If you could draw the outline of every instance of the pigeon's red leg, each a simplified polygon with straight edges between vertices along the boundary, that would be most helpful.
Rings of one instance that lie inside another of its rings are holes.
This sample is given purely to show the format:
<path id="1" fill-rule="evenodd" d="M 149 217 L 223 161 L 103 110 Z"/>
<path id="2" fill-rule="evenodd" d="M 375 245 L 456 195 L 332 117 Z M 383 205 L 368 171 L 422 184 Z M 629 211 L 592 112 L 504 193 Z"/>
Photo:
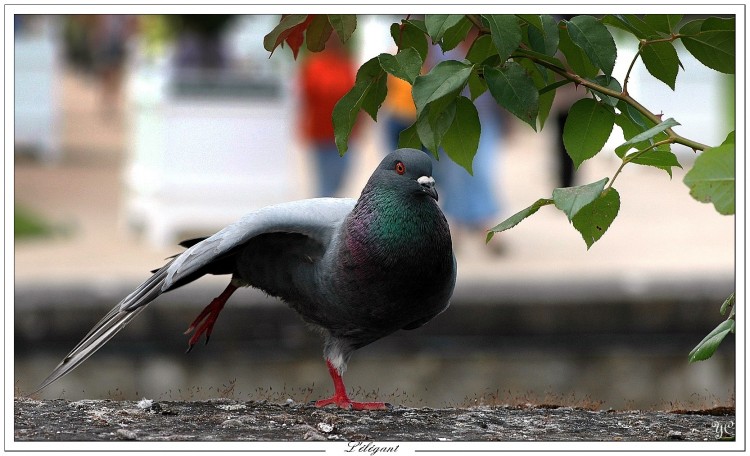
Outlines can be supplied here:
<path id="1" fill-rule="evenodd" d="M 192 349 L 195 343 L 200 339 L 201 335 L 205 334 L 206 338 L 206 345 L 208 342 L 212 331 L 219 314 L 232 294 L 239 288 L 230 283 L 225 290 L 208 305 L 204 309 L 192 323 L 184 334 L 189 334 L 195 331 L 189 341 L 188 353 Z"/>
<path id="2" fill-rule="evenodd" d="M 320 400 L 315 403 L 315 407 L 324 407 L 333 404 L 343 409 L 364 410 L 387 410 L 386 404 L 382 402 L 357 402 L 351 401 L 347 395 L 343 380 L 338 371 L 328 359 L 327 364 L 331 377 L 333 381 L 335 390 L 334 394 L 331 398 Z"/>

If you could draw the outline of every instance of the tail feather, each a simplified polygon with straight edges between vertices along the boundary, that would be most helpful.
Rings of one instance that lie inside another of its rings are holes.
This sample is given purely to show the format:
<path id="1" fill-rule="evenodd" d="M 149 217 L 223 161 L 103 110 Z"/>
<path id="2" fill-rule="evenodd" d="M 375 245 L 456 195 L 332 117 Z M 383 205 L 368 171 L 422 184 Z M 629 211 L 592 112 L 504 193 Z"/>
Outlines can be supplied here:
<path id="1" fill-rule="evenodd" d="M 48 386 L 55 381 L 64 376 L 84 362 L 141 312 L 146 307 L 144 306 L 131 311 L 122 311 L 117 307 L 111 310 L 96 326 L 96 331 L 92 330 L 91 335 L 83 339 L 58 365 L 39 386 L 36 391 L 30 394 L 35 394 Z"/>
<path id="2" fill-rule="evenodd" d="M 67 374 L 85 361 L 122 329 L 134 318 L 153 300 L 163 292 L 162 286 L 171 262 L 161 268 L 152 276 L 126 297 L 103 317 L 71 351 L 49 375 L 32 394 L 37 393 L 55 381 Z"/>

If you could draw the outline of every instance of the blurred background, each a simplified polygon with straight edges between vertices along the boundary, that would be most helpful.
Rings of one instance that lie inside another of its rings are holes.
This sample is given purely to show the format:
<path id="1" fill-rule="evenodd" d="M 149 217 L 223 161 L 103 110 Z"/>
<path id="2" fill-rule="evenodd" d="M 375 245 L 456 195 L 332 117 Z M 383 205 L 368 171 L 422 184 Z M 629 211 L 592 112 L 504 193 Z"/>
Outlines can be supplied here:
<path id="1" fill-rule="evenodd" d="M 288 48 L 278 49 L 270 59 L 262 39 L 278 22 L 278 16 L 15 16 L 14 209 L 15 234 L 14 373 L 16 395 L 31 392 L 99 318 L 180 248 L 175 243 L 193 236 L 210 234 L 249 211 L 272 203 L 327 194 L 356 197 L 372 170 L 414 113 L 406 91 L 394 80 L 377 123 L 362 115 L 345 159 L 331 151 L 330 108 L 351 85 L 358 65 L 381 52 L 394 52 L 389 26 L 401 16 L 360 16 L 354 40 L 318 55 L 302 51 L 295 63 Z M 481 111 L 483 144 L 474 165 L 477 176 L 468 181 L 445 158 L 435 165 L 438 188 L 452 226 L 459 271 L 452 307 L 419 330 L 399 333 L 357 351 L 348 367 L 347 384 L 358 398 L 373 397 L 403 405 L 438 407 L 475 404 L 562 403 L 600 408 L 673 408 L 733 405 L 735 388 L 734 335 L 728 337 L 711 360 L 688 365 L 688 352 L 722 320 L 718 307 L 735 288 L 735 221 L 692 199 L 682 181 L 685 170 L 675 169 L 672 179 L 658 168 L 627 166 L 617 182 L 622 208 L 611 228 L 590 250 L 562 213 L 548 207 L 485 246 L 483 231 L 561 186 L 578 185 L 612 176 L 620 162 L 611 151 L 623 141 L 617 127 L 605 151 L 572 173 L 559 147 L 560 117 L 554 112 L 541 134 L 490 107 Z M 332 392 L 319 340 L 287 306 L 254 290 L 238 291 L 217 323 L 210 345 L 185 353 L 188 323 L 226 286 L 227 277 L 208 277 L 162 297 L 80 368 L 39 394 L 44 398 L 195 399 L 224 396 L 246 399 L 311 401 Z M 633 96 L 654 111 L 679 120 L 678 134 L 714 146 L 734 128 L 734 78 L 708 70 L 680 49 L 682 65 L 674 93 L 637 63 L 629 86 Z M 614 33 L 620 50 L 614 75 L 621 79 L 636 50 L 636 40 Z M 684 168 L 691 169 L 693 151 L 674 148 Z M 561 111 L 567 99 L 583 96 L 583 90 L 558 97 Z"/>

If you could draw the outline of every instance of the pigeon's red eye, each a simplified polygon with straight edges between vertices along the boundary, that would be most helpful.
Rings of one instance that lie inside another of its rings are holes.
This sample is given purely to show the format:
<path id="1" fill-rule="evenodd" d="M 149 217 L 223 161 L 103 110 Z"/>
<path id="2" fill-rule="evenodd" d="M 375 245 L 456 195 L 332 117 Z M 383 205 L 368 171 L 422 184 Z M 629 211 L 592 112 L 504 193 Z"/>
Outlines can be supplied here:
<path id="1" fill-rule="evenodd" d="M 399 175 L 403 175 L 405 173 L 406 169 L 405 165 L 401 161 L 397 161 L 395 165 L 395 170 Z"/>

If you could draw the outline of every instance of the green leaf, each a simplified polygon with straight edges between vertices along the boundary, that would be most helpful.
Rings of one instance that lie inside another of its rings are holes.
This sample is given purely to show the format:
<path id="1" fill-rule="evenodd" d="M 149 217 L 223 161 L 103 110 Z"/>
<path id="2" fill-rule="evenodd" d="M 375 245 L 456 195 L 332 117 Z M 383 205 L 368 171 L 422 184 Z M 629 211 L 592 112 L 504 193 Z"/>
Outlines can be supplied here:
<path id="1" fill-rule="evenodd" d="M 480 122 L 477 110 L 472 101 L 465 97 L 459 96 L 456 101 L 456 111 L 454 119 L 452 123 L 442 139 L 442 146 L 448 156 L 456 163 L 466 169 L 469 174 L 473 174 L 472 167 L 473 160 L 478 148 L 481 130 Z"/>
<path id="2" fill-rule="evenodd" d="M 717 71 L 729 74 L 735 74 L 735 24 L 734 19 L 709 18 L 705 20 L 694 20 L 684 25 L 679 32 L 683 44 L 690 53 L 704 65 Z"/>
<path id="3" fill-rule="evenodd" d="M 546 82 L 554 79 L 553 72 L 543 66 L 537 65 L 528 59 L 519 59 L 519 63 L 524 67 L 531 78 L 535 86 L 538 90 L 538 104 L 539 108 L 537 117 L 540 131 L 543 128 L 551 110 L 552 105 L 555 96 L 555 92 L 554 88 L 543 91 L 549 87 Z"/>
<path id="4" fill-rule="evenodd" d="M 654 167 L 665 170 L 669 175 L 671 179 L 672 176 L 672 167 L 678 167 L 682 168 L 675 154 L 670 151 L 660 150 L 651 150 L 644 153 L 635 152 L 625 157 L 627 162 Z"/>
<path id="5" fill-rule="evenodd" d="M 599 198 L 609 178 L 605 178 L 601 180 L 590 184 L 572 187 L 558 188 L 553 190 L 552 198 L 556 207 L 565 213 L 571 221 L 582 208 Z"/>
<path id="6" fill-rule="evenodd" d="M 602 86 L 617 92 L 620 93 L 622 92 L 622 88 L 619 82 L 614 78 L 603 75 L 599 75 L 591 81 L 594 82 Z M 614 107 L 621 101 L 617 98 L 615 98 L 597 91 L 594 89 L 590 89 L 592 93 L 598 97 L 602 102 L 606 104 Z"/>
<path id="7" fill-rule="evenodd" d="M 567 24 L 568 32 L 571 40 L 585 52 L 591 62 L 600 68 L 604 74 L 609 76 L 613 71 L 617 53 L 617 49 L 614 40 L 606 26 L 594 17 L 585 15 L 581 15 L 572 18 Z"/>
<path id="8" fill-rule="evenodd" d="M 730 132 L 722 143 L 722 145 L 727 144 L 734 144 L 736 143 L 735 136 L 736 138 L 736 134 L 734 130 Z"/>
<path id="9" fill-rule="evenodd" d="M 735 213 L 735 145 L 731 143 L 726 143 L 716 147 L 707 149 L 700 154 L 695 161 L 693 168 L 685 176 L 683 181 L 690 189 L 690 193 L 693 198 L 701 202 L 707 203 L 711 202 L 719 213 L 725 215 L 731 215 Z"/>
<path id="10" fill-rule="evenodd" d="M 649 14 L 644 16 L 643 21 L 655 30 L 664 34 L 669 35 L 677 30 L 677 26 L 682 19 L 683 15 L 681 14 Z"/>
<path id="11" fill-rule="evenodd" d="M 342 43 L 347 42 L 355 30 L 357 25 L 356 15 L 350 14 L 341 15 L 333 14 L 329 14 L 328 18 L 331 25 L 337 34 Z"/>
<path id="12" fill-rule="evenodd" d="M 278 47 L 289 35 L 297 25 L 301 24 L 306 20 L 308 15 L 304 14 L 296 14 L 284 16 L 276 27 L 264 37 L 263 43 L 266 50 L 273 53 L 276 47 Z"/>
<path id="13" fill-rule="evenodd" d="M 681 125 L 672 118 L 668 118 L 651 128 L 632 137 L 616 148 L 622 150 L 628 150 L 638 143 L 653 138 L 659 134 L 672 127 Z"/>
<path id="14" fill-rule="evenodd" d="M 525 219 L 538 211 L 538 209 L 546 205 L 554 204 L 554 201 L 550 199 L 539 199 L 530 206 L 518 212 L 492 228 L 487 232 L 486 242 L 489 242 L 495 234 L 512 228 Z"/>
<path id="15" fill-rule="evenodd" d="M 540 28 L 536 27 L 529 27 L 528 30 L 529 43 L 534 51 L 550 56 L 554 56 L 558 49 L 560 39 L 558 26 L 553 17 L 549 15 L 540 15 L 539 18 Z"/>
<path id="16" fill-rule="evenodd" d="M 472 72 L 469 78 L 468 83 L 469 90 L 471 99 L 475 100 L 485 92 L 489 89 L 485 80 L 485 79 L 479 76 L 475 68 Z"/>
<path id="17" fill-rule="evenodd" d="M 635 108 L 631 105 L 621 100 L 616 107 L 626 116 L 637 126 L 640 128 L 640 131 L 644 131 L 649 127 L 656 125 L 648 119 Z"/>
<path id="18" fill-rule="evenodd" d="M 507 60 L 510 56 L 519 46 L 522 40 L 522 33 L 517 18 L 513 15 L 483 15 L 484 18 L 488 24 L 491 32 L 492 40 L 502 61 Z"/>
<path id="19" fill-rule="evenodd" d="M 559 40 L 559 49 L 564 55 L 569 66 L 577 73 L 581 76 L 587 78 L 594 78 L 599 72 L 599 68 L 592 63 L 584 51 L 572 41 L 566 28 L 559 31 L 560 42 Z"/>
<path id="20" fill-rule="evenodd" d="M 567 79 L 563 79 L 558 81 L 557 81 L 546 86 L 538 90 L 540 95 L 550 91 L 554 91 L 558 88 L 568 84 L 573 83 L 573 81 Z"/>
<path id="21" fill-rule="evenodd" d="M 518 14 L 516 16 L 522 19 L 526 23 L 540 31 L 542 31 L 544 26 L 543 25 L 541 17 L 539 15 L 525 14 Z"/>
<path id="22" fill-rule="evenodd" d="M 733 292 L 723 303 L 720 308 L 720 311 L 721 315 L 725 315 L 727 310 L 730 306 L 732 306 L 732 310 L 729 316 L 729 318 L 733 317 L 735 313 L 734 309 L 735 305 L 735 293 Z"/>
<path id="23" fill-rule="evenodd" d="M 613 26 L 626 31 L 641 39 L 655 39 L 660 37 L 659 32 L 653 27 L 642 19 L 635 15 L 631 14 L 617 14 L 613 15 L 606 15 L 602 20 L 603 23 Z"/>
<path id="24" fill-rule="evenodd" d="M 551 111 L 556 93 L 556 90 L 551 90 L 543 93 L 540 91 L 538 96 L 539 100 L 538 103 L 539 109 L 538 114 L 539 130 L 541 131 L 544 127 Z"/>
<path id="25" fill-rule="evenodd" d="M 335 141 L 340 154 L 344 154 L 348 147 L 348 140 L 359 113 L 360 109 L 364 109 L 371 117 L 376 118 L 378 108 L 384 100 L 386 93 L 386 73 L 381 69 L 377 56 L 364 63 L 358 70 L 354 86 L 336 103 L 332 113 Z"/>
<path id="26" fill-rule="evenodd" d="M 566 67 L 560 60 L 555 57 L 544 54 L 534 51 L 526 49 L 519 48 L 517 52 L 521 55 L 533 57 L 551 64 L 562 69 Z M 571 45 L 575 47 L 575 45 Z"/>
<path id="27" fill-rule="evenodd" d="M 450 127 L 454 120 L 456 115 L 456 102 L 454 100 L 446 106 L 438 105 L 433 103 L 423 110 L 416 121 L 417 133 L 422 144 L 438 158 L 438 152 L 444 136 Z"/>
<path id="28" fill-rule="evenodd" d="M 465 17 L 464 15 L 449 15 L 442 14 L 438 15 L 425 15 L 425 24 L 428 34 L 432 39 L 433 43 L 437 43 L 441 41 L 447 30 L 459 23 L 461 19 Z"/>
<path id="29" fill-rule="evenodd" d="M 405 148 L 422 149 L 422 144 L 419 138 L 417 131 L 417 126 L 416 122 L 409 127 L 401 132 L 400 132 L 398 140 L 398 148 Z"/>
<path id="30" fill-rule="evenodd" d="M 582 236 L 586 244 L 588 250 L 597 241 L 599 240 L 608 229 L 618 214 L 620 206 L 620 198 L 618 193 L 614 188 L 610 188 L 590 203 L 582 207 L 575 215 L 572 219 L 572 223 Z"/>
<path id="31" fill-rule="evenodd" d="M 497 54 L 497 50 L 492 42 L 492 39 L 490 35 L 481 35 L 475 39 L 466 55 L 466 59 L 473 64 L 480 64 L 488 58 Z"/>
<path id="32" fill-rule="evenodd" d="M 416 26 L 409 22 L 405 22 L 400 25 L 396 23 L 391 25 L 390 32 L 393 39 L 399 50 L 414 48 L 419 54 L 422 61 L 426 59 L 428 48 L 428 43 L 424 33 Z"/>
<path id="33" fill-rule="evenodd" d="M 419 30 L 423 35 L 428 35 L 427 28 L 424 20 L 419 20 L 412 19 L 408 20 L 403 20 L 402 22 L 413 26 Z"/>
<path id="34" fill-rule="evenodd" d="M 369 89 L 369 85 L 364 83 L 357 83 L 335 104 L 332 114 L 335 141 L 340 154 L 343 155 L 346 151 L 348 147 L 348 140 L 361 108 L 364 97 Z"/>
<path id="35" fill-rule="evenodd" d="M 333 29 L 326 15 L 315 15 L 307 28 L 305 34 L 305 40 L 307 49 L 312 52 L 319 52 L 323 50 L 327 41 L 332 33 Z"/>
<path id="36" fill-rule="evenodd" d="M 689 354 L 689 362 L 693 362 L 705 360 L 711 357 L 715 352 L 722 341 L 730 332 L 734 332 L 735 324 L 734 318 L 723 321 L 702 340 Z"/>
<path id="37" fill-rule="evenodd" d="M 398 52 L 395 56 L 390 54 L 384 53 L 378 56 L 379 63 L 383 70 L 392 75 L 413 84 L 416 78 L 420 73 L 422 65 L 422 61 L 417 50 L 413 48 L 407 48 Z"/>
<path id="38" fill-rule="evenodd" d="M 377 112 L 384 101 L 387 94 L 387 77 L 380 64 L 379 58 L 376 57 L 363 64 L 358 71 L 356 76 L 355 83 L 366 84 L 368 88 L 363 96 L 361 107 L 364 111 L 368 113 L 373 120 L 377 121 Z"/>
<path id="39" fill-rule="evenodd" d="M 595 156 L 604 146 L 611 133 L 614 123 L 615 116 L 612 109 L 590 98 L 584 98 L 577 101 L 570 109 L 563 130 L 563 142 L 566 149 L 577 169 L 582 162 Z"/>
<path id="40" fill-rule="evenodd" d="M 374 79 L 384 76 L 384 73 L 379 61 L 378 57 L 374 57 L 361 65 L 357 72 L 355 79 L 355 83 L 372 81 Z"/>
<path id="41" fill-rule="evenodd" d="M 473 24 L 466 16 L 462 16 L 458 23 L 446 30 L 440 43 L 441 48 L 444 53 L 455 48 L 467 37 L 467 35 Z"/>
<path id="42" fill-rule="evenodd" d="M 635 124 L 631 118 L 623 113 L 615 115 L 615 123 L 621 128 L 624 138 L 629 139 L 643 131 L 639 126 Z M 618 157 L 623 158 L 626 152 L 632 148 L 639 150 L 643 150 L 651 145 L 650 141 L 636 143 L 632 146 L 619 147 L 615 148 L 615 152 Z"/>
<path id="43" fill-rule="evenodd" d="M 484 75 L 490 91 L 497 102 L 503 107 L 536 130 L 536 121 L 539 109 L 539 98 L 538 91 L 533 81 L 520 64 L 513 62 L 508 62 L 499 69 L 491 67 L 484 67 Z"/>
<path id="44" fill-rule="evenodd" d="M 680 63 L 676 49 L 671 42 L 656 42 L 644 46 L 641 51 L 641 58 L 647 69 L 651 75 L 665 83 L 673 90 L 675 89 L 675 83 Z"/>
<path id="45" fill-rule="evenodd" d="M 383 72 L 380 77 L 373 79 L 371 84 L 364 96 L 361 108 L 375 121 L 377 121 L 377 114 L 387 95 L 387 78 Z"/>
<path id="46" fill-rule="evenodd" d="M 465 63 L 453 60 L 439 62 L 428 74 L 416 77 L 412 90 L 412 93 L 417 110 L 417 117 L 421 114 L 423 109 L 430 103 L 445 98 L 445 103 L 452 101 L 463 89 L 466 85 L 473 68 L 473 66 Z"/>
<path id="47" fill-rule="evenodd" d="M 636 110 L 624 102 L 620 102 L 617 107 L 621 110 L 620 114 L 616 115 L 615 122 L 622 130 L 624 138 L 628 140 L 648 129 L 648 125 L 654 126 L 655 124 L 648 119 L 644 117 Z M 628 145 L 615 147 L 615 152 L 619 158 L 623 158 L 626 152 L 633 148 L 640 151 L 650 147 L 655 141 L 659 141 L 669 138 L 665 133 L 660 133 L 649 139 Z M 663 144 L 651 150 L 670 151 L 669 144 Z"/>

